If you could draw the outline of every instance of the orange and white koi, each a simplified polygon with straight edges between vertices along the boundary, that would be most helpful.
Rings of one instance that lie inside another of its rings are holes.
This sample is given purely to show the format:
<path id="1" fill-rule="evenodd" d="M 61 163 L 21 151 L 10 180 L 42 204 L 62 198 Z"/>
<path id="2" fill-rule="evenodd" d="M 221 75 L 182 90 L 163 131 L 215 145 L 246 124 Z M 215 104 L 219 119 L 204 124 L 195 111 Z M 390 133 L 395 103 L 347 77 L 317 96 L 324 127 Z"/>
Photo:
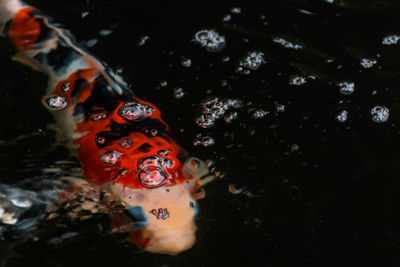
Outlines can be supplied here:
<path id="1" fill-rule="evenodd" d="M 81 162 L 83 173 L 90 182 L 105 187 L 128 206 L 126 212 L 132 223 L 129 229 L 120 225 L 120 230 L 130 231 L 130 240 L 150 252 L 176 254 L 191 247 L 194 243 L 196 227 L 194 221 L 197 205 L 195 200 L 201 197 L 197 190 L 214 178 L 203 161 L 190 157 L 170 136 L 169 127 L 161 118 L 161 113 L 157 107 L 136 97 L 129 87 L 103 63 L 76 43 L 70 33 L 52 24 L 49 18 L 36 9 L 18 0 L 0 0 L 0 32 L 8 37 L 18 52 L 15 59 L 49 75 L 48 88 L 42 102 L 52 113 L 65 133 L 71 148 Z"/>

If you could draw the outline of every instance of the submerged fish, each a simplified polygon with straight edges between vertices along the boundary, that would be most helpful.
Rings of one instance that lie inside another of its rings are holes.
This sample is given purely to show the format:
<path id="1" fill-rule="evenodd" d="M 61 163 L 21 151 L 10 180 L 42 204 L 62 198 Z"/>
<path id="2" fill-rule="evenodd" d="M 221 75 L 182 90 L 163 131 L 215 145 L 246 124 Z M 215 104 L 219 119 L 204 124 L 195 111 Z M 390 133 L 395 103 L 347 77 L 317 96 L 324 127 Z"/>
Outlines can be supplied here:
<path id="1" fill-rule="evenodd" d="M 0 0 L 0 33 L 6 35 L 19 52 L 14 59 L 47 74 L 49 78 L 48 88 L 42 102 L 54 116 L 63 130 L 69 143 L 70 148 L 81 162 L 83 174 L 91 184 L 100 185 L 126 204 L 125 218 L 114 218 L 114 226 L 119 231 L 128 231 L 130 235 L 129 239 L 147 251 L 157 253 L 176 254 L 190 248 L 194 244 L 196 227 L 194 221 L 197 208 L 196 200 L 204 196 L 197 190 L 215 178 L 201 160 L 189 156 L 170 136 L 168 125 L 161 118 L 161 112 L 152 104 L 135 97 L 130 88 L 103 63 L 76 43 L 69 32 L 54 25 L 49 17 L 43 14 L 37 9 L 17 0 Z"/>

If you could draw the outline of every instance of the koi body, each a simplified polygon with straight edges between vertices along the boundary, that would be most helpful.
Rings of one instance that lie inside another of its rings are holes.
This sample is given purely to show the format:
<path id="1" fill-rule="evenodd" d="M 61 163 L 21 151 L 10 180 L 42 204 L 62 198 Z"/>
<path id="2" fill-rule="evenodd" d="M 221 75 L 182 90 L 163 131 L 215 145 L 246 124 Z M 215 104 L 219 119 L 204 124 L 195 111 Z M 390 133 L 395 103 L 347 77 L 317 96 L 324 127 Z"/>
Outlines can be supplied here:
<path id="1" fill-rule="evenodd" d="M 188 157 L 186 152 L 171 138 L 168 126 L 161 118 L 161 113 L 157 107 L 136 97 L 130 88 L 103 63 L 80 46 L 68 32 L 52 24 L 50 18 L 44 15 L 37 9 L 17 0 L 0 0 L 0 32 L 7 36 L 18 52 L 15 59 L 47 74 L 49 78 L 48 88 L 42 102 L 55 117 L 68 140 L 70 149 L 75 153 L 81 163 L 83 172 L 88 181 L 106 188 L 127 205 L 126 214 L 132 221 L 132 227 L 124 230 L 130 232 L 130 240 L 150 252 L 176 254 L 191 247 L 194 243 L 196 227 L 194 221 L 196 210 L 196 199 L 201 196 L 197 193 L 199 188 L 213 179 L 207 167 L 201 160 Z"/>

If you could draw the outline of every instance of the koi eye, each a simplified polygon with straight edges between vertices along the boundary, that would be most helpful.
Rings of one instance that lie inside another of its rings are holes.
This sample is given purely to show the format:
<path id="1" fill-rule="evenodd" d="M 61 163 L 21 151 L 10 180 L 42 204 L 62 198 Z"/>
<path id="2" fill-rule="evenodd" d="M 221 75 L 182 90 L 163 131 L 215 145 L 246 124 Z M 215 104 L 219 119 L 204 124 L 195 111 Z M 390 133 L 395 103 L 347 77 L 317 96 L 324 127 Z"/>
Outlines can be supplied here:
<path id="1" fill-rule="evenodd" d="M 134 207 L 129 207 L 126 211 L 125 209 L 125 214 L 130 218 L 132 219 L 133 223 L 133 229 L 131 230 L 139 230 L 143 229 L 149 224 L 149 220 L 147 216 L 142 207 L 138 206 L 132 206 Z"/>

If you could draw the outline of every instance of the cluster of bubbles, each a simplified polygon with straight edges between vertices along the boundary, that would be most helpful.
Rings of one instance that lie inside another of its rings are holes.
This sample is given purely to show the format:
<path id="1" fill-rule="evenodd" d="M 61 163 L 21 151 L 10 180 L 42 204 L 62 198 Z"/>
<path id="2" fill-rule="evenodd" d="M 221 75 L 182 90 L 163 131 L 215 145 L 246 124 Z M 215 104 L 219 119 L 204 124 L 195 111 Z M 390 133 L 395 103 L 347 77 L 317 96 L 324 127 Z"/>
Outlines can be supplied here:
<path id="1" fill-rule="evenodd" d="M 261 52 L 257 51 L 249 51 L 239 62 L 239 64 L 236 70 L 236 72 L 241 73 L 246 75 L 250 74 L 251 69 L 252 70 L 256 70 L 265 62 L 263 56 L 265 55 Z"/>
<path id="2" fill-rule="evenodd" d="M 387 121 L 389 117 L 389 110 L 387 107 L 383 106 L 376 106 L 371 109 L 371 116 L 373 121 L 377 123 L 381 123 Z"/>
<path id="3" fill-rule="evenodd" d="M 400 39 L 400 36 L 398 35 L 389 35 L 391 36 L 387 36 L 383 38 L 382 43 L 384 45 L 393 45 L 397 44 Z"/>
<path id="4" fill-rule="evenodd" d="M 360 65 L 365 68 L 370 68 L 374 66 L 377 62 L 377 60 L 373 59 L 363 58 L 362 60 L 361 58 Z"/>
<path id="5" fill-rule="evenodd" d="M 254 111 L 252 115 L 253 118 L 256 119 L 262 118 L 270 113 L 271 112 L 262 109 L 258 109 Z"/>
<path id="6" fill-rule="evenodd" d="M 224 116 L 224 120 L 226 123 L 230 123 L 235 119 L 238 117 L 238 113 L 235 111 L 233 111 L 229 113 Z"/>
<path id="7" fill-rule="evenodd" d="M 205 48 L 207 51 L 214 52 L 220 51 L 225 46 L 226 42 L 225 37 L 221 35 L 217 32 L 211 29 L 205 29 L 198 31 L 194 36 L 194 37 L 193 41 L 197 43 L 201 46 Z"/>
<path id="8" fill-rule="evenodd" d="M 173 163 L 171 160 L 164 157 L 156 156 L 149 156 L 139 160 L 137 166 L 140 171 L 138 177 L 142 184 L 148 187 L 154 187 L 160 185 L 164 182 L 168 175 L 166 169 L 173 167 Z"/>
<path id="9" fill-rule="evenodd" d="M 217 97 L 215 97 L 205 101 L 201 103 L 202 110 L 201 111 L 201 116 L 195 119 L 196 124 L 203 128 L 207 128 L 212 127 L 215 123 L 215 121 L 223 117 L 229 108 L 233 108 L 237 109 L 242 107 L 243 105 L 242 101 L 236 99 L 232 99 L 222 100 Z M 229 113 L 229 115 L 232 120 L 235 115 Z M 229 121 L 229 118 L 226 119 Z"/>
<path id="10" fill-rule="evenodd" d="M 344 110 L 340 112 L 336 117 L 337 120 L 342 123 L 346 121 L 348 117 L 348 111 Z"/>
<path id="11" fill-rule="evenodd" d="M 280 37 L 276 37 L 273 39 L 273 43 L 274 42 L 281 45 L 286 48 L 297 50 L 302 49 L 303 47 L 303 46 L 298 44 L 294 44 Z"/>
<path id="12" fill-rule="evenodd" d="M 108 150 L 104 152 L 99 156 L 99 159 L 103 162 L 107 164 L 114 164 L 118 161 L 122 154 L 123 153 L 113 150 Z"/>
<path id="13" fill-rule="evenodd" d="M 200 145 L 206 147 L 211 146 L 215 144 L 215 139 L 209 136 L 198 136 L 195 140 L 194 138 L 193 144 L 194 146 L 198 146 Z"/>
<path id="14" fill-rule="evenodd" d="M 129 121 L 142 119 L 151 115 L 154 109 L 149 106 L 148 105 L 135 102 L 130 102 L 125 104 L 119 109 L 118 114 L 124 119 Z"/>
<path id="15" fill-rule="evenodd" d="M 294 85 L 299 86 L 305 84 L 307 82 L 305 77 L 299 76 L 295 76 L 291 77 L 289 81 L 289 85 Z"/>
<path id="16" fill-rule="evenodd" d="M 341 93 L 345 95 L 348 95 L 353 93 L 355 88 L 355 83 L 353 82 L 348 82 L 344 81 L 337 84 L 340 90 L 340 94 Z"/>
<path id="17" fill-rule="evenodd" d="M 56 96 L 47 97 L 46 100 L 45 100 L 49 108 L 53 109 L 54 110 L 60 110 L 64 109 L 67 105 L 67 101 L 65 97 L 61 95 L 54 95 Z"/>

